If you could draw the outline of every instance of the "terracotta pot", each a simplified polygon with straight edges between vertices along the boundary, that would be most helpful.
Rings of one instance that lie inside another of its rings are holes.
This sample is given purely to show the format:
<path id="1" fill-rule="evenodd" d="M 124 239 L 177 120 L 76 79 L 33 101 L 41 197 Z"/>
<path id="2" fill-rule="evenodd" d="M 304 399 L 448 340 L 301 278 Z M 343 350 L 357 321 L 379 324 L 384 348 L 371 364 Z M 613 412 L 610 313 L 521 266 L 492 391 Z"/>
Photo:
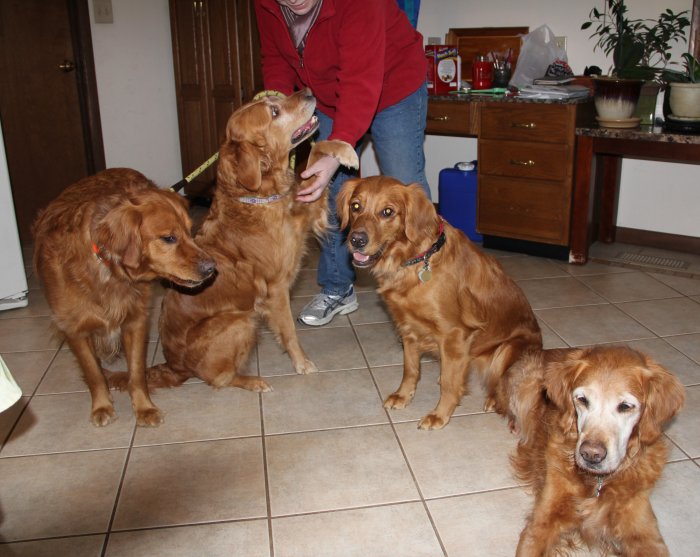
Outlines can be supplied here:
<path id="1" fill-rule="evenodd" d="M 594 92 L 594 103 L 598 114 L 599 120 L 614 121 L 626 120 L 631 118 L 634 114 L 644 80 L 623 79 L 608 77 L 600 77 L 593 80 Z"/>
<path id="2" fill-rule="evenodd" d="M 700 119 L 700 83 L 685 83 L 671 82 L 670 96 L 669 100 L 671 113 L 674 116 L 682 118 Z"/>

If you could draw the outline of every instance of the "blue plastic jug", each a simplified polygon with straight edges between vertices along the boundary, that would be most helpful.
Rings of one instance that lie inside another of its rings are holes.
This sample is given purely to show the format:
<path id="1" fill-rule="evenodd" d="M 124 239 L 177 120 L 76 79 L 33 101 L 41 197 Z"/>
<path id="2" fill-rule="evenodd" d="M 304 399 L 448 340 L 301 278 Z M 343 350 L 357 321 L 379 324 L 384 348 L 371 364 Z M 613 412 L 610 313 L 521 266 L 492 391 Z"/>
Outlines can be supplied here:
<path id="1" fill-rule="evenodd" d="M 469 163 L 462 162 L 458 163 L 452 168 L 447 168 L 440 171 L 438 188 L 439 198 L 439 214 L 453 226 L 463 231 L 471 241 L 481 242 L 483 238 L 476 230 L 477 194 L 477 160 Z"/>

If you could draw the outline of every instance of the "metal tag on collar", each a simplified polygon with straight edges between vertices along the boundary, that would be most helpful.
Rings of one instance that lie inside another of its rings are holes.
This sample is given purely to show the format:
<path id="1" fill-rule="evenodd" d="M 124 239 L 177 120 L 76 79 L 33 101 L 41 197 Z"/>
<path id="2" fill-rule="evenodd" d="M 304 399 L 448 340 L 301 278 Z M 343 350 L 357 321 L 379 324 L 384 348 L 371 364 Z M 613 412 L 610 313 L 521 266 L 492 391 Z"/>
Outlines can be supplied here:
<path id="1" fill-rule="evenodd" d="M 428 282 L 432 277 L 432 272 L 427 255 L 424 259 L 423 267 L 419 270 L 418 274 L 419 280 L 423 283 Z"/>

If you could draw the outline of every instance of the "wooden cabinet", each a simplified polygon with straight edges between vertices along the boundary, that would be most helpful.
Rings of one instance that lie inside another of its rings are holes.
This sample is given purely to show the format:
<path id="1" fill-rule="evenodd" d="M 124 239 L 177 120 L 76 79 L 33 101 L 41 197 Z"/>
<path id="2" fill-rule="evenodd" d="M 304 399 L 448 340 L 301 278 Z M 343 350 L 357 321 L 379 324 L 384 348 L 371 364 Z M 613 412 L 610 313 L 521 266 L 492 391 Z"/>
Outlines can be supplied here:
<path id="1" fill-rule="evenodd" d="M 224 137 L 226 123 L 233 110 L 251 100 L 263 87 L 260 63 L 258 32 L 252 0 L 169 0 L 170 13 L 183 177 L 188 175 L 217 151 Z M 211 167 L 185 189 L 188 194 L 196 195 L 208 191 L 215 179 L 215 167 Z"/>
<path id="2" fill-rule="evenodd" d="M 478 138 L 478 193 L 477 230 L 485 235 L 566 246 L 569 241 L 576 117 L 577 105 L 572 104 L 514 103 L 484 103 L 480 110 L 480 132 Z"/>

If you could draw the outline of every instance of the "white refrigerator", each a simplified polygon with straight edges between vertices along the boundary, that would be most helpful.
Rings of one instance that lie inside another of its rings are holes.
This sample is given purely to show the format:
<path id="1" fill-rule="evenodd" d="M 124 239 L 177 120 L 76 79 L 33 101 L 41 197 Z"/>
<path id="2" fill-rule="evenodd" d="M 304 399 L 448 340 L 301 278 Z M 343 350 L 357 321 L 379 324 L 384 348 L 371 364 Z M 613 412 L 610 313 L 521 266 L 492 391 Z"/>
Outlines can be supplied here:
<path id="1" fill-rule="evenodd" d="M 28 302 L 28 288 L 22 252 L 17 227 L 3 138 L 1 125 L 0 127 L 0 310 L 4 310 L 26 306 Z"/>

